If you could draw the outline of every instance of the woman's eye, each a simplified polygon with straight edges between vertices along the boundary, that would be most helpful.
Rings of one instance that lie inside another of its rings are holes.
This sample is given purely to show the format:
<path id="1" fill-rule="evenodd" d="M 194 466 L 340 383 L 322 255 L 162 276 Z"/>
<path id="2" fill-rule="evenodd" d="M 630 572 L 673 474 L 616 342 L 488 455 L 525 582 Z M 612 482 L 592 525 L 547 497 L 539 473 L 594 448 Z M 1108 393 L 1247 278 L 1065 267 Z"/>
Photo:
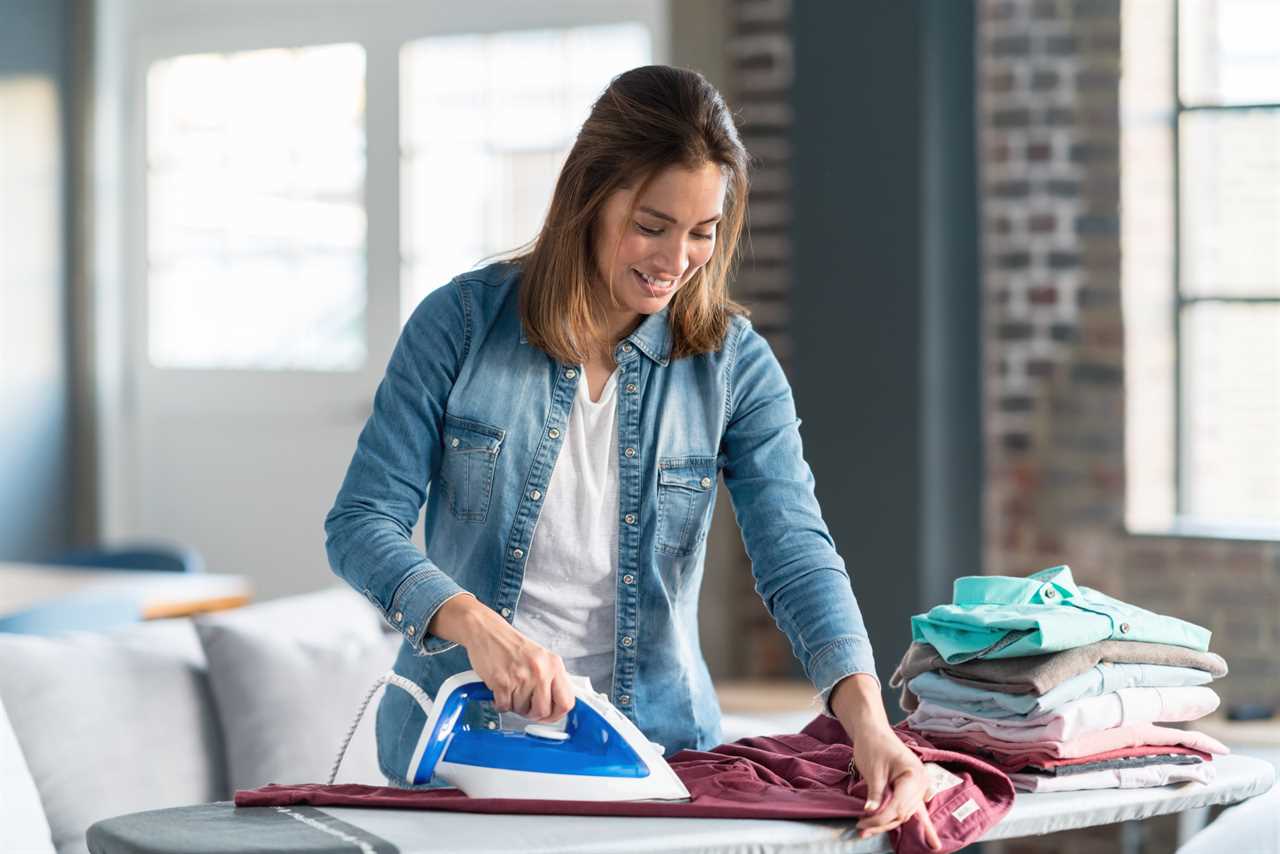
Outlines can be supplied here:
<path id="1" fill-rule="evenodd" d="M 657 229 L 649 228 L 636 221 L 636 228 L 642 233 L 651 236 L 656 236 L 662 234 L 662 229 Z M 709 240 L 713 239 L 714 235 L 691 232 L 693 237 L 703 240 Z"/>

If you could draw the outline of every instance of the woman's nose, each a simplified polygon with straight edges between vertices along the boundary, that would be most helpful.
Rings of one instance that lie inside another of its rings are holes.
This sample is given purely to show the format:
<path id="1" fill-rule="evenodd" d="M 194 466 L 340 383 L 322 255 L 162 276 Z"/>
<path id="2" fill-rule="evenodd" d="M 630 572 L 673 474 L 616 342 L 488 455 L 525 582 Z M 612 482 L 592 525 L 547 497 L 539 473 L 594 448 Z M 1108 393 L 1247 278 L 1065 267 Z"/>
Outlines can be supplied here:
<path id="1" fill-rule="evenodd" d="M 683 238 L 676 238 L 673 242 L 665 246 L 658 259 L 661 275 L 665 278 L 670 278 L 674 279 L 683 276 L 689 264 L 689 255 L 687 243 Z"/>

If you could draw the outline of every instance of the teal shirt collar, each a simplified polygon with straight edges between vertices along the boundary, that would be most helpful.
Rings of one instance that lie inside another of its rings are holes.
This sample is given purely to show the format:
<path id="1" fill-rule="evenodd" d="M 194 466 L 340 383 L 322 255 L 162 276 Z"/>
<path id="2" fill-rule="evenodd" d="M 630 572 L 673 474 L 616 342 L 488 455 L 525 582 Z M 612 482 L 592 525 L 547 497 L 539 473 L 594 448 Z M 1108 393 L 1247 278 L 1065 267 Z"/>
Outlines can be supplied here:
<path id="1" fill-rule="evenodd" d="M 958 606 L 990 604 L 1019 605 L 1032 604 L 1059 604 L 1068 599 L 1077 598 L 1082 595 L 1081 588 L 1077 586 L 1068 565 L 1061 565 L 1042 570 L 1026 577 L 986 576 L 966 576 L 955 580 L 953 588 L 953 603 Z"/>

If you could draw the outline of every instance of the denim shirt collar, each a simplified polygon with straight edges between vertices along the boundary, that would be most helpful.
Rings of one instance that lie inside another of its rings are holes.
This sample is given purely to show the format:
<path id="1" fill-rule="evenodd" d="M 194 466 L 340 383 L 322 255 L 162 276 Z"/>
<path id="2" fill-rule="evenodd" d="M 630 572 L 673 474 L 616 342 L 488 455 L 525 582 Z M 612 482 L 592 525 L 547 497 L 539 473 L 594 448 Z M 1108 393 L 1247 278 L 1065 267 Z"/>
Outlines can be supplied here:
<path id="1" fill-rule="evenodd" d="M 659 311 L 646 317 L 624 340 L 630 342 L 639 350 L 655 362 L 664 367 L 669 364 L 672 341 L 672 335 L 669 323 L 669 304 Z M 527 344 L 527 334 L 522 323 L 520 323 L 519 343 Z"/>
<path id="2" fill-rule="evenodd" d="M 627 340 L 631 341 L 638 349 L 654 361 L 665 367 L 669 362 L 672 339 L 669 323 L 669 306 L 665 306 L 662 310 L 646 317 L 638 327 L 629 335 Z"/>
<path id="3" fill-rule="evenodd" d="M 1033 574 L 1024 578 L 997 576 L 966 576 L 955 580 L 953 604 L 960 605 L 997 604 L 1001 605 L 1058 604 L 1083 596 L 1082 591 L 1075 583 L 1068 565 L 1059 565 Z"/>

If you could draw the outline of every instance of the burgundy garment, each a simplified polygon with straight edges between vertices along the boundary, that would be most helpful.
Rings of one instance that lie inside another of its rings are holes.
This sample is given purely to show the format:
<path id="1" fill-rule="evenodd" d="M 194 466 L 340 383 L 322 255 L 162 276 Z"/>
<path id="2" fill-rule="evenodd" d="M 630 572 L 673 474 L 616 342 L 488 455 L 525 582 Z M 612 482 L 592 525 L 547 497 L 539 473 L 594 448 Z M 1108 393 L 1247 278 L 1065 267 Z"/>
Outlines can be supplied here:
<path id="1" fill-rule="evenodd" d="M 607 802 L 470 798 L 457 789 L 408 790 L 360 785 L 274 785 L 235 792 L 235 806 L 309 805 L 433 809 L 481 813 L 795 819 L 856 819 L 864 816 L 867 785 L 860 775 L 851 774 L 852 747 L 841 723 L 821 714 L 797 734 L 747 738 L 706 751 L 681 750 L 667 761 L 691 794 L 690 801 L 670 802 L 619 801 Z M 945 852 L 955 851 L 979 838 L 1006 814 L 1014 802 L 1014 788 L 1006 774 L 975 756 L 937 748 L 919 733 L 897 729 L 895 734 L 925 763 L 933 763 L 952 775 L 928 803 L 928 810 Z M 930 851 L 917 817 L 889 832 L 892 846 L 900 854 Z"/>
<path id="2" fill-rule="evenodd" d="M 1176 754 L 1185 754 L 1199 756 L 1205 761 L 1211 761 L 1213 755 L 1193 748 L 1175 745 L 1143 745 L 1120 748 L 1074 758 L 1058 758 L 1027 752 L 1021 754 L 1005 755 L 981 745 L 967 741 L 961 734 L 949 734 L 930 732 L 927 737 L 937 747 L 975 755 L 1006 773 L 1088 764 L 1118 758 Z"/>

